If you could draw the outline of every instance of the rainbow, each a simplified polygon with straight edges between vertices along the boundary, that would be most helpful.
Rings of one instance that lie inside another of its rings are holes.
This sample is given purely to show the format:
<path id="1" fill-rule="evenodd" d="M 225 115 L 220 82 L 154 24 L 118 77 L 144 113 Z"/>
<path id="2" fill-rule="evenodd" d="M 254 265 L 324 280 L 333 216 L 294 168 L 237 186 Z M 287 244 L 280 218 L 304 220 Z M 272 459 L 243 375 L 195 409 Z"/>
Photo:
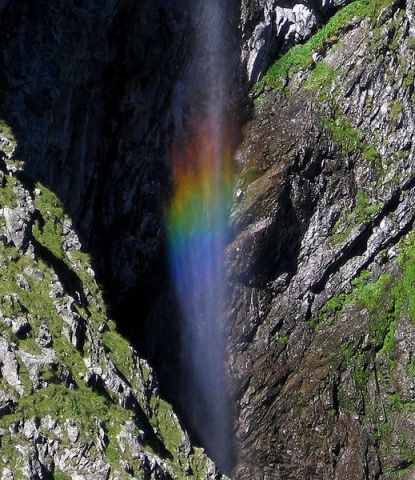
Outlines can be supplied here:
<path id="1" fill-rule="evenodd" d="M 181 388 L 183 404 L 192 428 L 196 432 L 206 450 L 225 471 L 230 471 L 232 463 L 231 416 L 227 391 L 226 346 L 222 323 L 226 296 L 226 286 L 225 251 L 228 233 L 228 217 L 232 188 L 232 178 L 233 136 L 230 128 L 221 128 L 222 122 L 215 121 L 215 117 L 209 115 L 194 126 L 184 142 L 177 142 L 173 149 L 171 162 L 172 166 L 173 194 L 167 212 L 167 229 L 171 275 L 181 313 L 180 326 L 182 370 Z"/>
<path id="2" fill-rule="evenodd" d="M 207 294 L 206 289 L 215 290 L 219 280 L 218 275 L 223 275 L 224 251 L 228 228 L 227 224 L 232 188 L 233 171 L 232 166 L 233 149 L 231 141 L 232 135 L 229 128 L 222 132 L 211 118 L 197 122 L 197 130 L 193 131 L 185 144 L 181 143 L 174 146 L 172 156 L 173 195 L 168 209 L 167 220 L 168 240 L 173 279 L 180 295 L 187 305 L 190 295 L 196 303 L 206 303 L 202 296 Z"/>

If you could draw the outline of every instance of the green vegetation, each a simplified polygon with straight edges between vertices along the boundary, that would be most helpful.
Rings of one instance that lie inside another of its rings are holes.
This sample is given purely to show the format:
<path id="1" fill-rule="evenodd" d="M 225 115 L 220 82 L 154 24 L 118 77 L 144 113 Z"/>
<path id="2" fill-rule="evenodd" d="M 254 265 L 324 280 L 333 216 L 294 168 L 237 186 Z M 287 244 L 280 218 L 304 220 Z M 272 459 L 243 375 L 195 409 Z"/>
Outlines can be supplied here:
<path id="1" fill-rule="evenodd" d="M 80 435 L 80 442 L 87 441 L 91 431 L 96 430 L 96 423 L 98 418 L 101 422 L 120 426 L 131 416 L 130 412 L 117 405 L 112 403 L 108 398 L 88 388 L 85 384 L 79 383 L 79 389 L 71 389 L 61 383 L 52 383 L 41 390 L 33 392 L 31 395 L 26 395 L 21 398 L 15 412 L 11 415 L 6 415 L 0 418 L 0 427 L 6 427 L 14 424 L 19 420 L 25 418 L 43 418 L 49 415 L 54 419 L 67 418 L 73 418 L 79 427 Z"/>
<path id="2" fill-rule="evenodd" d="M 0 120 L 0 136 L 5 138 L 7 140 L 6 142 L 0 141 L 0 144 L 2 149 L 6 155 L 10 155 L 13 151 L 15 149 L 16 143 L 15 137 L 13 132 L 9 125 L 6 123 L 1 119 Z"/>
<path id="3" fill-rule="evenodd" d="M 263 82 L 268 84 L 277 89 L 283 89 L 287 83 L 288 78 L 297 72 L 313 67 L 312 53 L 316 52 L 321 52 L 337 42 L 340 33 L 345 30 L 357 19 L 362 19 L 366 17 L 376 18 L 382 8 L 389 5 L 388 0 L 356 0 L 340 10 L 303 45 L 297 45 L 292 48 L 271 66 L 264 78 Z M 327 67 L 318 67 L 324 69 Z"/>
<path id="4" fill-rule="evenodd" d="M 9 125 L 2 120 L 0 118 L 0 134 L 1 134 L 11 141 L 15 141 L 15 138 L 12 130 Z"/>
<path id="5" fill-rule="evenodd" d="M 36 187 L 39 194 L 35 196 L 35 206 L 40 213 L 41 217 L 40 221 L 36 222 L 33 228 L 33 236 L 58 259 L 63 260 L 67 259 L 62 247 L 62 221 L 65 216 L 61 205 L 56 196 L 48 189 L 37 183 Z"/>
<path id="6" fill-rule="evenodd" d="M 63 249 L 62 240 L 62 223 L 65 217 L 62 207 L 54 194 L 38 183 L 36 187 L 40 192 L 34 200 L 39 213 L 37 221 L 32 229 L 35 256 L 21 254 L 13 245 L 0 244 L 0 310 L 3 316 L 15 317 L 28 315 L 30 329 L 26 337 L 20 338 L 13 334 L 11 328 L 2 324 L 1 335 L 15 344 L 18 350 L 39 356 L 43 353 L 35 341 L 41 324 L 46 324 L 51 334 L 56 358 L 55 363 L 46 364 L 39 370 L 39 377 L 44 383 L 45 387 L 35 391 L 31 377 L 24 363 L 17 357 L 19 364 L 19 377 L 23 384 L 24 394 L 12 412 L 1 416 L 0 427 L 9 428 L 24 419 L 51 416 L 59 422 L 69 418 L 74 420 L 80 431 L 79 442 L 89 442 L 91 433 L 97 431 L 97 420 L 108 429 L 119 429 L 122 424 L 132 417 L 133 413 L 118 405 L 118 398 L 112 399 L 108 392 L 95 390 L 87 386 L 82 377 L 87 373 L 82 351 L 74 347 L 63 334 L 65 325 L 56 311 L 55 303 L 61 302 L 60 297 L 65 292 L 77 297 L 76 292 L 83 292 L 85 286 L 77 273 L 82 271 L 82 276 L 88 283 L 88 292 L 92 299 L 92 288 L 95 294 L 98 290 L 93 278 L 86 272 L 90 262 L 88 256 L 76 251 L 76 259 L 70 259 Z M 81 312 L 83 318 L 88 320 L 91 316 L 95 316 L 97 325 L 107 322 L 102 297 L 97 295 L 91 304 L 75 301 L 73 305 L 74 311 Z M 8 174 L 0 190 L 0 203 L 9 206 L 17 204 L 16 194 L 13 188 L 17 180 Z M 9 436 L 2 436 L 2 453 L 6 452 L 14 471 L 18 467 L 18 458 L 11 453 L 15 448 L 9 441 Z M 56 299 L 50 294 L 57 279 L 63 287 L 64 292 L 59 293 Z M 120 337 L 117 343 L 117 355 L 128 348 L 128 343 Z M 23 276 L 28 287 L 22 289 L 16 282 L 17 275 Z M 2 379 L 1 388 L 13 394 L 13 389 Z M 73 388 L 68 387 L 64 378 L 72 378 Z M 54 478 L 68 478 L 62 473 L 57 473 Z"/>
<path id="7" fill-rule="evenodd" d="M 177 454 L 176 449 L 183 441 L 182 434 L 177 418 L 172 413 L 171 406 L 163 400 L 154 397 L 151 402 L 151 406 L 153 414 L 150 419 L 153 427 L 158 434 L 160 439 L 171 453 L 171 454 L 175 455 Z"/>
<path id="8" fill-rule="evenodd" d="M 68 475 L 62 472 L 58 471 L 55 470 L 54 475 L 54 480 L 71 480 L 71 477 Z"/>
<path id="9" fill-rule="evenodd" d="M 361 143 L 359 131 L 351 125 L 351 121 L 348 117 L 340 115 L 336 115 L 335 118 L 331 118 L 323 120 L 323 123 L 328 126 L 333 137 L 336 142 L 341 148 L 343 155 L 351 155 L 356 153 L 360 148 Z"/>
<path id="10" fill-rule="evenodd" d="M 391 119 L 395 122 L 397 122 L 399 119 L 402 113 L 403 109 L 401 101 L 397 98 L 392 102 L 391 109 L 391 113 L 390 111 Z"/>
<path id="11" fill-rule="evenodd" d="M 408 69 L 405 74 L 404 81 L 404 85 L 407 87 L 412 87 L 415 81 L 415 71 L 412 69 Z"/>
<path id="12" fill-rule="evenodd" d="M 304 84 L 305 88 L 309 89 L 318 90 L 320 100 L 328 100 L 329 98 L 330 88 L 333 84 L 337 77 L 337 71 L 333 68 L 328 65 L 323 61 L 319 61 L 315 66 L 311 73 Z"/>
<path id="13" fill-rule="evenodd" d="M 16 184 L 16 180 L 14 177 L 2 175 L 0 172 L 0 208 L 6 207 L 12 208 L 16 206 L 16 197 L 14 193 L 13 188 Z"/>
<path id="14" fill-rule="evenodd" d="M 279 337 L 278 338 L 278 342 L 283 345 L 286 345 L 284 344 L 288 343 L 290 337 L 288 336 L 281 336 Z"/>
<path id="15" fill-rule="evenodd" d="M 133 360 L 131 347 L 121 335 L 113 327 L 103 333 L 103 342 L 106 349 L 109 353 L 114 364 L 117 368 L 126 378 L 130 378 L 135 368 L 134 360 Z"/>
<path id="16" fill-rule="evenodd" d="M 377 203 L 372 205 L 366 192 L 360 189 L 357 193 L 354 207 L 349 213 L 343 211 L 334 226 L 331 234 L 329 238 L 330 242 L 335 245 L 343 243 L 349 236 L 354 229 L 366 221 L 380 208 L 381 204 Z"/>
<path id="17" fill-rule="evenodd" d="M 125 465 L 138 479 L 144 475 L 142 462 L 125 447 L 121 446 L 117 437 L 124 425 L 132 425 L 132 435 L 139 439 L 144 452 L 154 453 L 165 460 L 177 474 L 178 479 L 183 473 L 183 462 L 189 462 L 196 479 L 205 477 L 206 457 L 197 449 L 191 458 L 185 458 L 179 447 L 183 443 L 181 427 L 169 404 L 152 394 L 150 400 L 143 384 L 150 379 L 150 372 L 145 362 L 137 361 L 129 343 L 118 333 L 114 322 L 108 320 L 102 293 L 93 276 L 90 256 L 79 250 L 67 250 L 64 239 L 66 224 L 70 223 L 57 197 L 40 183 L 30 186 L 36 210 L 34 224 L 28 227 L 31 246 L 25 254 L 10 243 L 0 242 L 0 335 L 13 345 L 19 369 L 18 374 L 23 390 L 22 396 L 1 376 L 0 389 L 17 400 L 11 411 L 0 416 L 2 462 L 12 470 L 16 480 L 23 479 L 24 459 L 15 447 L 18 440 L 27 445 L 28 439 L 18 431 L 24 423 L 33 420 L 38 426 L 41 419 L 50 416 L 63 435 L 55 435 L 53 430 L 42 433 L 65 447 L 75 442 L 88 449 L 90 455 L 100 455 L 99 448 L 104 450 L 106 459 L 114 470 L 125 471 Z M 131 410 L 120 405 L 120 394 L 109 390 L 110 386 L 103 381 L 96 384 L 88 381 L 90 373 L 87 365 L 92 358 L 98 370 L 113 372 L 112 363 L 135 393 L 137 400 L 143 404 Z M 23 202 L 16 187 L 19 183 L 12 173 L 0 173 L 0 207 L 16 207 Z M 37 340 L 40 329 L 46 325 L 51 337 L 54 357 L 46 355 Z M 13 333 L 12 320 L 25 317 L 31 326 L 24 335 Z M 68 335 L 74 328 L 76 321 L 86 338 L 78 344 Z M 23 361 L 25 355 L 37 356 L 39 364 L 35 373 Z M 69 421 L 80 432 L 76 440 L 70 438 L 66 428 Z M 54 471 L 54 477 L 63 480 L 70 477 L 64 471 Z M 4 221 L 0 225 L 0 232 L 6 228 Z M 61 307 L 65 315 L 57 313 Z M 98 445 L 97 438 L 104 439 Z"/>
<path id="18" fill-rule="evenodd" d="M 378 376 L 386 375 L 385 381 L 388 385 L 395 369 L 395 346 L 394 339 L 396 326 L 399 319 L 403 317 L 409 317 L 415 324 L 415 298 L 413 294 L 415 283 L 415 232 L 406 236 L 399 245 L 400 256 L 398 261 L 400 268 L 400 273 L 395 275 L 384 274 L 373 281 L 370 271 L 364 270 L 351 283 L 352 290 L 348 293 L 339 294 L 328 301 L 318 315 L 310 321 L 310 326 L 317 328 L 321 323 L 335 323 L 342 313 L 347 309 L 347 316 L 351 319 L 358 316 L 365 325 L 365 331 L 368 335 L 366 339 L 364 348 L 354 340 L 347 341 L 340 347 L 344 361 L 353 373 L 356 389 L 363 397 L 367 395 L 367 385 L 371 372 L 368 365 L 373 364 L 379 360 L 382 366 L 377 372 Z M 401 411 L 406 408 L 415 409 L 415 404 L 402 402 L 397 391 L 389 394 L 387 403 L 383 406 L 388 411 Z M 415 376 L 415 361 L 407 366 L 408 375 Z M 349 402 L 345 397 L 343 402 Z"/>
<path id="19" fill-rule="evenodd" d="M 403 272 L 399 287 L 399 295 L 397 299 L 397 307 L 399 311 L 408 315 L 411 320 L 415 323 L 415 298 L 414 294 L 415 278 L 415 233 L 411 233 L 404 241 L 401 253 L 399 260 L 399 264 Z"/>

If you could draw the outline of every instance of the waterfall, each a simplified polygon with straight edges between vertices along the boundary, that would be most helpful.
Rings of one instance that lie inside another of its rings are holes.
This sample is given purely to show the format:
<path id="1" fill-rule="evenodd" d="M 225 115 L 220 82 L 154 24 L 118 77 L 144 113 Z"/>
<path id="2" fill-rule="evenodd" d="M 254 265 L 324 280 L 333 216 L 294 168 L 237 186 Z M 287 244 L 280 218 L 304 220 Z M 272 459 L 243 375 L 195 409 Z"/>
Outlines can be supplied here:
<path id="1" fill-rule="evenodd" d="M 226 357 L 226 345 L 222 322 L 226 298 L 225 250 L 228 232 L 227 222 L 232 188 L 232 159 L 235 141 L 235 127 L 232 94 L 232 78 L 236 75 L 232 39 L 234 32 L 231 23 L 235 3 L 224 0 L 193 0 L 189 5 L 190 12 L 189 59 L 188 63 L 175 87 L 172 113 L 174 132 L 171 160 L 173 192 L 167 215 L 167 226 L 171 275 L 181 313 L 181 361 L 183 380 L 181 387 L 182 403 L 190 428 L 222 471 L 229 474 L 233 467 L 232 415 L 227 390 Z"/>

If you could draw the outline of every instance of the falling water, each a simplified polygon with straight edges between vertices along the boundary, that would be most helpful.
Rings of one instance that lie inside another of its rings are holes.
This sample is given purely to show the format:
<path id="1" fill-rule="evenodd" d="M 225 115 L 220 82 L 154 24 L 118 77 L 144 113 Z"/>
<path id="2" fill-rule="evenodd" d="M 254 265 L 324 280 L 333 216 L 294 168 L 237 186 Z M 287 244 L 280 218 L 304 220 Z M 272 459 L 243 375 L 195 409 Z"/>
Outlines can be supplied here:
<path id="1" fill-rule="evenodd" d="M 233 122 L 231 82 L 235 63 L 232 59 L 231 2 L 226 0 L 194 0 L 190 3 L 191 35 L 189 63 L 175 89 L 173 117 L 175 131 L 172 152 L 173 195 L 168 210 L 168 229 L 169 251 L 172 278 L 181 312 L 181 352 L 184 377 L 181 393 L 188 424 L 223 472 L 231 473 L 233 467 L 232 420 L 227 391 L 226 364 L 226 347 L 222 324 L 226 296 L 225 249 L 227 234 L 227 218 L 230 200 L 232 173 L 232 156 L 235 139 Z"/>

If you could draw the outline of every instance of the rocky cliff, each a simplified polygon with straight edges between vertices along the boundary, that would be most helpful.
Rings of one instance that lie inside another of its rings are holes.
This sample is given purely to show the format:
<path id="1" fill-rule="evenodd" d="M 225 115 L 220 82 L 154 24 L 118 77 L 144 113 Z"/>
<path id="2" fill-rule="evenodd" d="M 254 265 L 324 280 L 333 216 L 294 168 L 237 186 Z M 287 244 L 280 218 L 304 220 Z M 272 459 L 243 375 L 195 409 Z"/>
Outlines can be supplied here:
<path id="1" fill-rule="evenodd" d="M 170 405 L 160 398 L 158 384 L 148 363 L 139 357 L 134 349 L 117 331 L 116 324 L 108 318 L 106 307 L 87 254 L 82 251 L 82 246 L 69 218 L 55 195 L 39 182 L 34 183 L 24 172 L 22 161 L 10 160 L 16 146 L 12 132 L 2 122 L 0 137 L 2 153 L 0 177 L 0 267 L 1 271 L 0 330 L 0 478 L 4 480 L 19 479 L 115 479 L 138 478 L 146 479 L 197 478 L 218 478 L 217 469 L 201 450 L 193 448 Z"/>
<path id="2" fill-rule="evenodd" d="M 170 100 L 176 74 L 185 55 L 180 40 L 186 30 L 186 7 L 178 2 L 106 2 L 104 6 L 91 2 L 25 2 L 4 1 L 0 3 L 1 80 L 0 93 L 2 168 L 1 210 L 2 214 L 1 371 L 1 478 L 152 478 L 217 478 L 217 469 L 199 449 L 194 450 L 170 406 L 159 397 L 159 386 L 148 364 L 140 358 L 108 318 L 108 308 L 123 320 L 124 330 L 139 339 L 141 312 L 147 312 L 162 264 L 160 214 L 168 187 L 167 150 Z M 102 290 L 96 284 L 105 281 Z"/>
<path id="3" fill-rule="evenodd" d="M 414 346 L 413 273 L 414 120 L 413 109 L 415 46 L 412 6 L 411 2 L 354 2 L 342 8 L 304 44 L 294 47 L 277 61 L 253 91 L 255 110 L 245 129 L 245 139 L 237 157 L 240 168 L 231 222 L 236 236 L 228 251 L 233 298 L 229 311 L 231 322 L 231 362 L 238 405 L 239 478 L 308 478 L 341 479 L 414 478 L 413 399 L 413 350 Z"/>
<path id="4" fill-rule="evenodd" d="M 412 292 L 415 281 L 413 134 L 413 111 L 415 33 L 412 2 L 378 0 L 281 2 L 277 0 L 242 1 L 240 39 L 233 39 L 251 90 L 245 117 L 244 138 L 237 155 L 234 203 L 230 220 L 233 235 L 228 250 L 230 296 L 227 314 L 231 392 L 235 411 L 237 465 L 233 477 L 243 479 L 409 479 L 414 477 L 414 372 L 415 310 Z M 187 64 L 192 33 L 189 27 L 187 2 L 178 0 L 108 1 L 101 5 L 91 1 L 20 2 L 5 0 L 0 1 L 0 112 L 2 120 L 1 228 L 0 451 L 1 478 L 213 478 L 219 474 L 199 449 L 194 449 L 159 390 L 174 401 L 176 411 L 186 423 L 186 406 L 180 403 L 176 308 L 165 270 L 163 206 L 170 189 L 168 156 L 172 125 L 179 101 L 186 107 L 177 86 Z M 156 369 L 160 387 L 151 370 L 108 319 L 107 311 Z M 242 69 L 236 69 L 240 79 L 235 87 L 235 99 L 243 89 Z"/>

